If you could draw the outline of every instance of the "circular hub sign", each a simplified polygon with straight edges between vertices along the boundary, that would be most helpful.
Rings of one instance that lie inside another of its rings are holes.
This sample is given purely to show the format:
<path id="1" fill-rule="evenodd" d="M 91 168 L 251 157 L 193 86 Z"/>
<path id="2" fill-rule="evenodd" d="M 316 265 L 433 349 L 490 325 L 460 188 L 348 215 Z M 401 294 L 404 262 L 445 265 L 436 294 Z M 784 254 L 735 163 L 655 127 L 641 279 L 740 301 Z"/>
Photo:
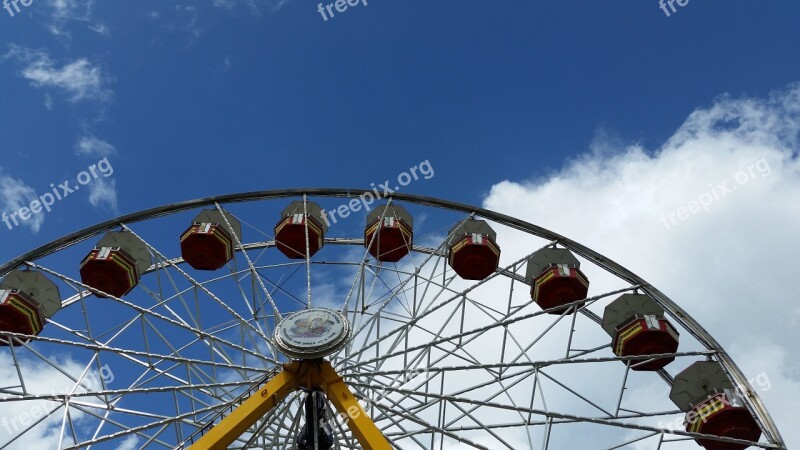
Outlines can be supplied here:
<path id="1" fill-rule="evenodd" d="M 288 316 L 281 321 L 275 334 L 275 341 L 279 350 L 287 356 L 299 359 L 318 359 L 340 350 L 347 341 L 351 331 L 349 323 L 343 315 L 336 311 L 324 308 L 314 308 L 296 312 Z"/>

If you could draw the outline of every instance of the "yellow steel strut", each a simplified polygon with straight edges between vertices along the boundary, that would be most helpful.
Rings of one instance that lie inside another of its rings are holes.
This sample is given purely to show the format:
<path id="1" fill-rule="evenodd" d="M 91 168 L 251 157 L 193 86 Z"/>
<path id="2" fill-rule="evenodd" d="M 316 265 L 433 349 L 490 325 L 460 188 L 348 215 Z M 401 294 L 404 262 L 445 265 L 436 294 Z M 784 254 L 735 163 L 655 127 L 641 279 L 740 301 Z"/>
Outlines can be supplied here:
<path id="1" fill-rule="evenodd" d="M 316 389 L 322 390 L 336 409 L 361 445 L 368 450 L 392 450 L 390 444 L 368 416 L 346 384 L 327 361 L 317 360 L 310 360 L 285 364 L 283 369 L 261 389 L 245 401 L 241 405 L 205 434 L 192 446 L 190 450 L 224 450 L 239 437 L 259 419 L 285 399 L 290 393 L 299 388 Z"/>

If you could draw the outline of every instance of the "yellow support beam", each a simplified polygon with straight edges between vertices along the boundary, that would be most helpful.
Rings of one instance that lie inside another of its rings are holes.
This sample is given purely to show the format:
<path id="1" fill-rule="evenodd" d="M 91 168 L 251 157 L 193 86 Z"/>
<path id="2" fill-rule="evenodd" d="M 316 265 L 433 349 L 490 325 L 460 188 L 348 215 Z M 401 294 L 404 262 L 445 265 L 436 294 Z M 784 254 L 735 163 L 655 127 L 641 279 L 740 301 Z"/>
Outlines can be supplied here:
<path id="1" fill-rule="evenodd" d="M 297 388 L 296 380 L 292 372 L 285 370 L 280 372 L 255 394 L 249 398 L 230 414 L 200 438 L 190 449 L 194 450 L 225 450 L 252 425 L 283 400 L 293 391 Z"/>
<path id="2" fill-rule="evenodd" d="M 371 450 L 392 450 L 391 445 L 363 409 L 356 398 L 328 361 L 316 360 L 290 363 L 261 389 L 205 434 L 192 446 L 190 450 L 224 450 L 257 421 L 299 387 L 322 390 L 351 430 L 363 448 Z"/>
<path id="3" fill-rule="evenodd" d="M 392 448 L 388 441 L 363 409 L 356 398 L 341 378 L 326 360 L 320 367 L 320 375 L 324 381 L 325 391 L 328 399 L 335 407 L 363 448 L 374 450 L 391 450 Z"/>

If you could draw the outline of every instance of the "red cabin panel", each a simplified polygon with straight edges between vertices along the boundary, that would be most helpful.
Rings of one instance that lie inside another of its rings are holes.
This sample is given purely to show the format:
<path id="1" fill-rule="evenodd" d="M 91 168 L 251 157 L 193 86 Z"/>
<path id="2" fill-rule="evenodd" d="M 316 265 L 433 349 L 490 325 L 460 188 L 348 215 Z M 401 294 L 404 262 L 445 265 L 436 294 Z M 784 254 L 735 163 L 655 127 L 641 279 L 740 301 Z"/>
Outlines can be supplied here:
<path id="1" fill-rule="evenodd" d="M 379 219 L 366 227 L 365 232 L 365 245 L 371 244 L 369 248 L 369 253 L 379 261 L 390 262 L 397 262 L 410 252 L 412 248 L 413 236 L 413 231 L 404 221 L 396 217 L 384 217 L 382 223 Z M 373 240 L 373 236 L 378 231 L 378 235 Z"/>
<path id="2" fill-rule="evenodd" d="M 487 236 L 478 234 L 472 234 L 464 237 L 450 247 L 449 258 L 449 263 L 456 273 L 462 278 L 468 280 L 482 280 L 496 271 L 499 265 L 500 250 L 496 243 Z"/>
<path id="3" fill-rule="evenodd" d="M 534 279 L 531 290 L 531 298 L 543 309 L 549 309 L 587 298 L 589 281 L 578 268 L 562 264 L 557 264 L 547 269 Z M 569 308 L 559 308 L 548 312 L 552 314 L 562 314 Z M 577 303 L 578 308 L 585 303 Z"/>
<path id="4" fill-rule="evenodd" d="M 275 239 L 277 248 L 286 256 L 293 259 L 304 259 L 306 255 L 306 217 L 304 214 L 293 214 L 284 218 L 275 226 Z M 313 256 L 315 253 L 321 249 L 324 243 L 324 234 L 323 227 L 313 218 L 308 218 L 308 229 L 309 257 Z"/>
<path id="5" fill-rule="evenodd" d="M 686 429 L 689 432 L 708 434 L 723 437 L 746 440 L 755 442 L 761 437 L 761 431 L 757 423 L 742 402 L 728 392 L 713 395 L 706 400 L 696 405 L 687 413 L 685 421 Z M 750 447 L 745 444 L 731 443 L 698 438 L 698 443 L 708 450 L 742 450 Z"/>
<path id="6" fill-rule="evenodd" d="M 679 345 L 678 333 L 674 328 L 665 318 L 652 315 L 647 315 L 633 318 L 619 328 L 613 342 L 614 353 L 619 356 L 638 356 L 676 352 Z M 667 357 L 634 366 L 630 369 L 637 371 L 656 371 L 674 361 L 675 357 Z"/>
<path id="7" fill-rule="evenodd" d="M 35 301 L 22 292 L 17 290 L 0 290 L 0 330 L 10 332 L 31 335 L 36 335 L 40 333 L 43 327 L 43 322 L 42 315 L 37 306 Z M 7 346 L 9 341 L 5 338 L 0 338 L 0 346 Z"/>
<path id="8" fill-rule="evenodd" d="M 122 297 L 133 289 L 139 283 L 139 275 L 136 268 L 136 261 L 123 250 L 117 247 L 103 247 L 93 249 L 81 263 L 80 274 L 83 283 L 97 290 L 115 297 Z M 98 292 L 94 292 L 97 297 L 108 297 Z"/>
<path id="9" fill-rule="evenodd" d="M 209 223 L 195 223 L 184 232 L 181 237 L 181 250 L 183 259 L 191 266 L 198 270 L 216 270 L 222 267 L 234 257 L 235 244 L 229 233 L 221 225 Z"/>

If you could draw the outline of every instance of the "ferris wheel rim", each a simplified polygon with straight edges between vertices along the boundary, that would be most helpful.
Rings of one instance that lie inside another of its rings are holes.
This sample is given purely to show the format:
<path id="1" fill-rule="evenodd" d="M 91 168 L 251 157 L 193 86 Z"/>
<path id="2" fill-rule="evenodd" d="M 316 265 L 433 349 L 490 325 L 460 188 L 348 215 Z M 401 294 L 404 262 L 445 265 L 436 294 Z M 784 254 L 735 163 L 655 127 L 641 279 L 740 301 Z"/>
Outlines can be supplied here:
<path id="1" fill-rule="evenodd" d="M 696 320 L 678 304 L 654 286 L 622 265 L 583 244 L 548 229 L 506 214 L 467 204 L 433 197 L 395 192 L 378 196 L 378 200 L 398 201 L 471 214 L 485 218 L 506 226 L 555 242 L 583 257 L 592 263 L 643 291 L 661 303 L 678 322 L 713 353 L 739 390 L 746 395 L 748 405 L 760 423 L 768 441 L 785 450 L 786 445 L 776 425 L 759 395 L 751 389 L 748 380 L 736 363 L 718 341 Z M 243 192 L 170 203 L 120 216 L 85 228 L 53 240 L 0 265 L 0 278 L 26 264 L 125 224 L 130 224 L 208 206 L 300 197 L 341 198 L 353 198 L 368 194 L 372 195 L 374 190 L 350 188 L 294 188 Z"/>

